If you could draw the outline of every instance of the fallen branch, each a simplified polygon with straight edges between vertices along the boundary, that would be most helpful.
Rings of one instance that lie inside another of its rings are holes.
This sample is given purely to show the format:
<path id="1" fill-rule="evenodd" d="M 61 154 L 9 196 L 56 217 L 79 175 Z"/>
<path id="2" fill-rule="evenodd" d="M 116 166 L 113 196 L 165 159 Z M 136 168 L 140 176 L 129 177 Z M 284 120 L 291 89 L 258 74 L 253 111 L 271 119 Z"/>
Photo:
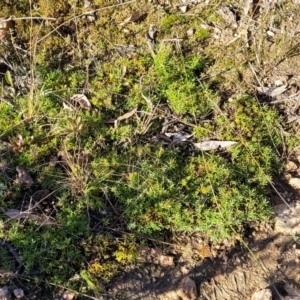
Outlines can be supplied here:
<path id="1" fill-rule="evenodd" d="M 48 17 L 21 17 L 17 18 L 13 17 L 9 17 L 8 19 L 5 19 L 1 21 L 0 20 L 0 24 L 10 21 L 23 20 L 54 20 L 55 22 L 56 18 Z"/>
<path id="2" fill-rule="evenodd" d="M 11 245 L 2 239 L 0 239 L 0 247 L 2 247 L 6 248 L 8 252 L 12 255 L 15 260 L 17 264 L 15 273 L 14 274 L 16 275 L 20 273 L 22 268 L 24 265 L 19 256 L 17 252 L 12 245 Z"/>

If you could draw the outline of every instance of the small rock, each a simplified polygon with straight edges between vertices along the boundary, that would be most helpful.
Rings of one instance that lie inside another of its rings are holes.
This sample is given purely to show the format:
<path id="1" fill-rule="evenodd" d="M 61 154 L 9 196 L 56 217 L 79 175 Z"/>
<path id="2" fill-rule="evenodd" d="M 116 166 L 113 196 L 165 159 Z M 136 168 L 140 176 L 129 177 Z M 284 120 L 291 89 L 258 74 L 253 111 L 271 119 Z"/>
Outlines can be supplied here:
<path id="1" fill-rule="evenodd" d="M 63 295 L 63 299 L 68 300 L 73 300 L 75 296 L 75 293 L 71 291 L 65 291 Z"/>
<path id="2" fill-rule="evenodd" d="M 273 32 L 269 30 L 265 33 L 270 37 L 274 37 L 275 36 L 274 32 Z"/>
<path id="3" fill-rule="evenodd" d="M 300 232 L 300 203 L 299 201 L 294 204 L 295 205 L 291 205 L 287 206 L 286 204 L 277 205 L 275 208 L 275 214 L 276 212 L 274 231 L 276 233 L 282 233 L 288 235 L 295 234 L 299 234 Z"/>
<path id="4" fill-rule="evenodd" d="M 19 299 L 23 298 L 24 296 L 24 291 L 21 289 L 15 289 L 13 292 L 16 298 Z"/>
<path id="5" fill-rule="evenodd" d="M 190 269 L 185 266 L 184 265 L 181 269 L 181 272 L 186 275 L 190 272 Z"/>
<path id="6" fill-rule="evenodd" d="M 5 286 L 1 288 L 0 289 L 0 300 L 7 300 L 11 299 L 10 294 L 8 289 L 9 288 Z"/>
<path id="7" fill-rule="evenodd" d="M 293 172 L 297 170 L 297 165 L 292 161 L 287 161 L 289 162 L 285 164 L 285 170 L 288 172 Z"/>
<path id="8" fill-rule="evenodd" d="M 18 173 L 16 176 L 15 183 L 20 184 L 24 184 L 30 186 L 33 184 L 33 180 L 29 173 L 23 168 L 19 166 L 17 166 L 16 169 Z"/>
<path id="9" fill-rule="evenodd" d="M 290 178 L 289 183 L 292 187 L 298 190 L 300 190 L 300 178 Z"/>
<path id="10" fill-rule="evenodd" d="M 187 30 L 187 36 L 189 37 L 193 36 L 194 33 L 194 29 L 190 28 L 192 29 Z"/>
<path id="11" fill-rule="evenodd" d="M 181 9 L 182 13 L 186 13 L 188 6 L 184 5 L 186 6 L 180 6 L 180 11 Z"/>
<path id="12" fill-rule="evenodd" d="M 285 84 L 282 80 L 278 79 L 274 81 L 274 85 L 276 86 L 280 86 Z"/>
<path id="13" fill-rule="evenodd" d="M 88 22 L 92 23 L 92 21 L 93 23 L 96 19 L 94 15 L 87 15 L 87 18 Z"/>
<path id="14" fill-rule="evenodd" d="M 259 290 L 261 291 L 256 292 L 252 295 L 251 300 L 272 300 L 272 293 L 270 289 L 262 289 L 264 290 Z"/>
<path id="15" fill-rule="evenodd" d="M 175 291 L 169 291 L 164 293 L 160 295 L 159 296 L 159 300 L 180 300 L 179 296 L 177 295 Z"/>
<path id="16" fill-rule="evenodd" d="M 178 287 L 176 291 L 177 296 L 181 297 L 182 300 L 193 300 L 197 299 L 197 291 L 195 282 L 189 277 L 184 277 L 180 282 Z"/>
<path id="17" fill-rule="evenodd" d="M 169 256 L 161 255 L 159 261 L 160 261 L 160 265 L 164 267 L 174 266 L 174 258 L 171 256 Z"/>
<path id="18" fill-rule="evenodd" d="M 157 247 L 155 248 L 151 248 L 150 251 L 150 256 L 152 257 L 156 257 L 162 255 L 162 249 L 161 249 Z"/>
<path id="19" fill-rule="evenodd" d="M 89 10 L 93 9 L 92 8 L 91 2 L 88 0 L 84 0 L 84 9 Z M 88 22 L 94 22 L 96 18 L 95 18 L 94 14 L 89 14 L 87 15 L 86 16 L 86 20 L 87 18 Z"/>
<path id="20" fill-rule="evenodd" d="M 84 0 L 84 8 L 90 8 L 91 6 L 91 2 L 88 0 Z"/>
<path id="21" fill-rule="evenodd" d="M 285 180 L 288 181 L 292 178 L 292 175 L 289 173 L 284 173 L 283 175 Z"/>

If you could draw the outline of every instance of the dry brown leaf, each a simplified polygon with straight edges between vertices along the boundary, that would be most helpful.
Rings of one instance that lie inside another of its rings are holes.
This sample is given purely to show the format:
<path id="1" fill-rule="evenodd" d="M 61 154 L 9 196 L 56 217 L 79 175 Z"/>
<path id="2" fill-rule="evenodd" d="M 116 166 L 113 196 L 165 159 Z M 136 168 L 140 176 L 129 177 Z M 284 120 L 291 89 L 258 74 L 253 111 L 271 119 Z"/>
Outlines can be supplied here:
<path id="1" fill-rule="evenodd" d="M 10 28 L 11 30 L 14 26 L 13 22 L 11 20 L 7 20 L 4 18 L 0 18 L 0 40 L 8 40 L 10 37 Z"/>
<path id="2" fill-rule="evenodd" d="M 134 22 L 138 22 L 142 17 L 144 15 L 136 11 L 134 11 L 131 16 L 127 18 L 122 22 L 118 25 L 122 26 L 126 25 L 127 23 Z"/>
<path id="3" fill-rule="evenodd" d="M 181 132 L 175 132 L 171 133 L 165 132 L 165 134 L 168 138 L 172 139 L 172 143 L 178 144 L 178 143 L 186 141 L 191 137 L 192 137 L 192 134 L 189 134 L 183 131 L 179 131 Z"/>
<path id="4" fill-rule="evenodd" d="M 205 258 L 211 257 L 211 250 L 209 245 L 207 244 L 205 245 L 198 250 L 198 253 L 200 257 Z"/>
<path id="5" fill-rule="evenodd" d="M 68 110 L 73 111 L 79 108 L 85 109 L 89 110 L 91 108 L 91 104 L 87 97 L 83 94 L 76 94 L 72 96 L 68 102 L 64 101 L 63 104 L 63 108 Z"/>
<path id="6" fill-rule="evenodd" d="M 26 211 L 20 211 L 17 209 L 9 209 L 5 211 L 4 208 L 0 207 L 0 210 L 11 219 L 17 220 L 26 219 L 31 219 L 35 221 L 40 225 L 55 225 L 56 223 L 55 221 L 46 216 L 40 216 L 30 213 L 32 212 Z"/>
<path id="7" fill-rule="evenodd" d="M 73 111 L 75 109 L 73 108 L 69 105 L 65 103 L 67 102 L 63 102 L 63 108 L 67 110 Z"/>
<path id="8" fill-rule="evenodd" d="M 277 96 L 283 93 L 287 90 L 288 86 L 289 85 L 280 85 L 282 86 L 274 87 L 256 87 L 257 91 L 262 94 L 265 94 L 266 96 L 273 97 Z"/>
<path id="9" fill-rule="evenodd" d="M 136 108 L 132 110 L 127 113 L 126 113 L 123 115 L 117 118 L 118 121 L 124 120 L 129 118 L 131 117 L 136 113 L 137 109 L 138 108 Z"/>
<path id="10" fill-rule="evenodd" d="M 10 148 L 15 152 L 22 152 L 23 150 L 23 139 L 21 135 L 18 135 L 17 138 L 10 138 L 9 140 L 10 144 Z"/>
<path id="11" fill-rule="evenodd" d="M 136 11 L 134 11 L 131 16 L 130 21 L 131 22 L 136 22 L 140 20 L 142 16 L 142 14 Z"/>
<path id="12" fill-rule="evenodd" d="M 123 114 L 125 115 L 120 116 L 116 119 L 111 119 L 107 121 L 106 122 L 106 123 L 113 124 L 115 125 L 113 126 L 117 128 L 118 124 L 118 121 L 121 121 L 127 119 L 131 117 L 136 113 L 137 109 L 138 108 L 136 108 L 131 111 L 128 111 L 130 112 Z"/>

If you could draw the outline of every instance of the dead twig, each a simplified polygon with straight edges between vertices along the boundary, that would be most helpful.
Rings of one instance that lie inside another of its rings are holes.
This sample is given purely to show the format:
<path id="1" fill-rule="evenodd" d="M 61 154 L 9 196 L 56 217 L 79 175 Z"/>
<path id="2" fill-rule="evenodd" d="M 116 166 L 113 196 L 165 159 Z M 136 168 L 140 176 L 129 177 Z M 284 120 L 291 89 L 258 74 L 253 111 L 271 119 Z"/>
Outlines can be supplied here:
<path id="1" fill-rule="evenodd" d="M 0 247 L 2 247 L 6 248 L 8 252 L 12 255 L 15 260 L 17 264 L 16 268 L 16 272 L 14 274 L 16 275 L 20 273 L 23 266 L 23 263 L 20 258 L 17 252 L 12 245 L 11 245 L 2 239 L 0 239 Z"/>
<path id="2" fill-rule="evenodd" d="M 10 17 L 7 19 L 5 19 L 1 21 L 0 20 L 0 24 L 10 21 L 23 20 L 51 20 L 55 21 L 56 19 L 57 18 L 47 17 L 20 17 L 18 18 Z"/>
<path id="3" fill-rule="evenodd" d="M 142 81 L 143 76 L 141 76 L 140 79 L 139 83 L 140 85 L 141 95 L 146 102 L 149 107 L 152 112 L 154 107 L 154 106 L 151 100 L 148 98 L 143 94 Z"/>

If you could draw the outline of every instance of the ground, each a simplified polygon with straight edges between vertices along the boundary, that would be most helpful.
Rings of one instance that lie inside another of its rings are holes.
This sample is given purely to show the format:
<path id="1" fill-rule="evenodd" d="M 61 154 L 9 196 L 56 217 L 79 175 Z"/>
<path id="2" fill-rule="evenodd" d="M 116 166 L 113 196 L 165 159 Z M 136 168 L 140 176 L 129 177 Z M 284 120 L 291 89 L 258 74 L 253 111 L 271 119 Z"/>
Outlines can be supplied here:
<path id="1" fill-rule="evenodd" d="M 299 113 L 300 83 L 298 1 L 200 1 L 118 1 L 37 1 L 5 3 L 0 21 L 1 62 L 0 129 L 0 258 L 0 288 L 7 288 L 10 294 L 16 288 L 24 290 L 26 299 L 57 299 L 69 290 L 78 299 L 177 299 L 176 291 L 182 279 L 188 276 L 195 282 L 199 299 L 251 299 L 254 292 L 270 287 L 273 299 L 297 295 L 300 288 L 297 267 L 300 257 L 299 232 L 293 227 L 289 233 L 279 231 L 275 219 L 278 205 L 294 206 L 299 199 Z"/>

